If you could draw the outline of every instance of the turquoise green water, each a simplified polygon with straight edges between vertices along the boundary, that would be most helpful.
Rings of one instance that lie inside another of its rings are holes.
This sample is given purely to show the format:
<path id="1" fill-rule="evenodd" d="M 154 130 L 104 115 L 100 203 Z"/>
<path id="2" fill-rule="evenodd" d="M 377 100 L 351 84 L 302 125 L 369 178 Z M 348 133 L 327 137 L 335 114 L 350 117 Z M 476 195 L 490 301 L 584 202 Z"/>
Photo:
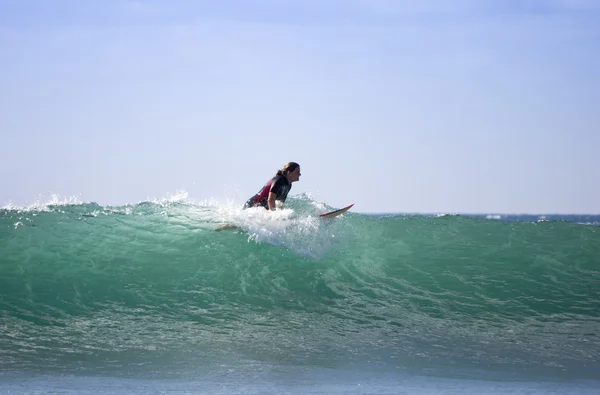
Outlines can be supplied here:
<path id="1" fill-rule="evenodd" d="M 365 368 L 451 377 L 545 377 L 553 379 L 595 379 L 600 368 L 600 227 L 567 221 L 534 222 L 495 220 L 462 216 L 368 215 L 351 212 L 334 219 L 317 218 L 325 208 L 307 198 L 292 198 L 286 210 L 271 216 L 261 211 L 243 211 L 228 206 L 181 203 L 143 203 L 121 207 L 103 207 L 93 204 L 54 206 L 32 210 L 0 209 L 0 369 L 4 371 L 87 372 L 124 376 L 211 377 L 227 366 L 316 367 L 336 370 Z M 214 231 L 222 223 L 236 224 L 239 230 Z"/>

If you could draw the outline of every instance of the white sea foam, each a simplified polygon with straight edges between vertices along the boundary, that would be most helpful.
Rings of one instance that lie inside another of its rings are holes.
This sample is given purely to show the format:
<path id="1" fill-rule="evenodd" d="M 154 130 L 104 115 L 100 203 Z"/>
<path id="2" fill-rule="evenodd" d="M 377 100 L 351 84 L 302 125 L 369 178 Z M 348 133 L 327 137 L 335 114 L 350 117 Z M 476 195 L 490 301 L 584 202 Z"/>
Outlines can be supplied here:
<path id="1" fill-rule="evenodd" d="M 176 190 L 175 193 L 171 194 L 170 193 L 163 197 L 159 198 L 149 198 L 145 201 L 152 203 L 162 205 L 173 203 L 193 203 L 189 197 L 189 193 L 184 190 Z"/>
<path id="2" fill-rule="evenodd" d="M 248 234 L 248 242 L 265 243 L 278 246 L 283 246 L 303 256 L 314 259 L 323 255 L 331 246 L 334 242 L 339 243 L 334 230 L 326 225 L 332 222 L 324 220 L 316 215 L 324 211 L 325 206 L 321 204 L 291 208 L 285 208 L 274 211 L 268 211 L 261 207 L 242 209 L 239 205 L 227 204 L 216 204 L 212 208 L 217 215 L 214 222 L 217 229 L 221 227 L 232 230 L 242 231 Z"/>
<path id="3" fill-rule="evenodd" d="M 23 205 L 16 205 L 11 202 L 0 208 L 7 210 L 28 212 L 31 211 L 51 211 L 55 207 L 85 204 L 86 202 L 82 201 L 79 196 L 73 196 L 63 197 L 57 194 L 52 194 L 49 196 L 40 196 L 35 202 Z"/>

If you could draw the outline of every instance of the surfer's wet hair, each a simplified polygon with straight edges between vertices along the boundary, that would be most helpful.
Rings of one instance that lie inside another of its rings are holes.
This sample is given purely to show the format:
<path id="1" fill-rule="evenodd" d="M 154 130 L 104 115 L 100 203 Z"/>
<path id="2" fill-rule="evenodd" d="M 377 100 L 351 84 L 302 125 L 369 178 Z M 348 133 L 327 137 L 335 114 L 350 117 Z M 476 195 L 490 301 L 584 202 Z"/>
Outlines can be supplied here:
<path id="1" fill-rule="evenodd" d="M 277 171 L 276 175 L 285 175 L 286 173 L 295 171 L 300 166 L 298 163 L 294 162 L 287 162 L 282 169 Z"/>

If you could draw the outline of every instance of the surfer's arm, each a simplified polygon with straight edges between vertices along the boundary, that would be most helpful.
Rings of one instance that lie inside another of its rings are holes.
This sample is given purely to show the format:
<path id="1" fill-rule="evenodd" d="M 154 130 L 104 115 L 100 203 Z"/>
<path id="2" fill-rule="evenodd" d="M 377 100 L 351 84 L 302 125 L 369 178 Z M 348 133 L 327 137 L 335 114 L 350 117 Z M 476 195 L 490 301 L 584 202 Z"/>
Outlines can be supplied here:
<path id="1" fill-rule="evenodd" d="M 267 205 L 268 205 L 268 209 L 272 211 L 276 210 L 276 204 L 275 202 L 276 198 L 276 194 L 272 192 L 270 192 L 268 196 Z"/>

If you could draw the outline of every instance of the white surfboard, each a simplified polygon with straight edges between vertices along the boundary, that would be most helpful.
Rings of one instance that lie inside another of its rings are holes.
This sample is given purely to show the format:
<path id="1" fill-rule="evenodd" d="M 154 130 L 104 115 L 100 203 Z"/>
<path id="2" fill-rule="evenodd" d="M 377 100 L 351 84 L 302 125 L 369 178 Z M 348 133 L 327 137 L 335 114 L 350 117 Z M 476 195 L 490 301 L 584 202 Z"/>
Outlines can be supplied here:
<path id="1" fill-rule="evenodd" d="M 320 214 L 320 217 L 326 218 L 330 218 L 338 216 L 348 211 L 355 204 L 351 204 L 343 208 Z M 231 230 L 242 230 L 241 228 L 235 225 L 226 223 L 219 226 L 214 230 L 216 231 Z"/>
<path id="2" fill-rule="evenodd" d="M 335 217 L 344 213 L 350 209 L 354 204 L 350 204 L 350 205 L 340 209 L 325 213 L 321 214 L 320 217 Z"/>

